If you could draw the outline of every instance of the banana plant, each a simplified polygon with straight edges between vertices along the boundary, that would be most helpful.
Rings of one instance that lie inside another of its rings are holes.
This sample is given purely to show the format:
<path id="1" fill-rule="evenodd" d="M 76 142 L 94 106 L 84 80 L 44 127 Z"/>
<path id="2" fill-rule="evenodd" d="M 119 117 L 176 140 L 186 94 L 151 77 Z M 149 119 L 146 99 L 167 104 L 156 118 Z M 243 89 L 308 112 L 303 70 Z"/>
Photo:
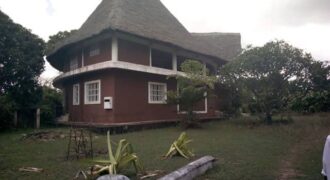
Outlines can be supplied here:
<path id="1" fill-rule="evenodd" d="M 187 134 L 184 132 L 182 132 L 178 139 L 174 141 L 170 147 L 169 151 L 166 153 L 165 158 L 170 158 L 175 155 L 180 155 L 185 158 L 188 159 L 194 156 L 194 154 L 188 149 L 187 144 L 188 144 L 193 141 L 189 139 L 188 140 Z"/>
<path id="2" fill-rule="evenodd" d="M 105 164 L 107 165 L 95 165 L 92 169 L 92 174 L 94 175 L 99 174 L 104 172 L 108 172 L 110 174 L 116 174 L 120 172 L 124 169 L 128 168 L 132 165 L 133 165 L 136 173 L 141 173 L 143 174 L 145 172 L 143 167 L 138 157 L 134 152 L 131 144 L 125 139 L 121 139 L 118 144 L 114 155 L 113 153 L 111 144 L 110 133 L 108 130 L 107 135 L 107 139 L 108 153 L 109 159 L 107 160 L 101 160 L 95 161 L 98 163 Z"/>

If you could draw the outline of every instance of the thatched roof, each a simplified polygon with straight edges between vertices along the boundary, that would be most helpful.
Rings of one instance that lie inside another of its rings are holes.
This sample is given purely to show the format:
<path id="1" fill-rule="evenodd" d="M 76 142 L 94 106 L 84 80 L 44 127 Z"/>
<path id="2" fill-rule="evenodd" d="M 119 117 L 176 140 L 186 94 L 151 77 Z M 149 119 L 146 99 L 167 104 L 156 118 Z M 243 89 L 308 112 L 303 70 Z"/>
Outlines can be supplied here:
<path id="1" fill-rule="evenodd" d="M 103 0 L 100 4 L 87 20 L 76 33 L 62 42 L 56 45 L 56 47 L 48 56 L 52 56 L 62 49 L 72 44 L 79 42 L 108 30 L 118 31 L 132 34 L 154 40 L 170 44 L 179 48 L 205 55 L 214 57 L 225 60 L 230 60 L 234 53 L 240 51 L 240 34 L 230 34 L 227 38 L 225 33 L 215 37 L 207 35 L 194 34 L 190 34 L 185 28 L 170 12 L 159 0 Z M 225 43 L 231 44 L 227 46 Z M 216 41 L 218 38 L 219 42 Z"/>
<path id="2" fill-rule="evenodd" d="M 241 37 L 239 33 L 192 33 L 192 35 L 198 39 L 201 43 L 199 44 L 208 43 L 209 43 L 216 47 L 213 49 L 214 53 L 223 58 L 227 60 L 231 60 L 237 56 L 241 51 Z"/>

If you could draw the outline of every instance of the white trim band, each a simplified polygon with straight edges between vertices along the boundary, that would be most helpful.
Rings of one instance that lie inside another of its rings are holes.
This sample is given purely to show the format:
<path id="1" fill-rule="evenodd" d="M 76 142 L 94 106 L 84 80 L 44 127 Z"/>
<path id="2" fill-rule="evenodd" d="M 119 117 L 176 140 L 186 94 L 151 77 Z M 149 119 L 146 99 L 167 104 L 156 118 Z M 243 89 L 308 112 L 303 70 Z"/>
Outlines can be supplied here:
<path id="1" fill-rule="evenodd" d="M 79 75 L 85 73 L 102 70 L 107 69 L 121 69 L 134 71 L 147 73 L 161 75 L 169 76 L 172 75 L 180 75 L 185 76 L 185 73 L 166 69 L 136 64 L 127 62 L 119 61 L 115 62 L 111 61 L 107 61 L 103 62 L 87 66 L 64 73 L 60 75 L 54 79 L 54 83 L 62 79 L 70 77 L 75 75 Z"/>

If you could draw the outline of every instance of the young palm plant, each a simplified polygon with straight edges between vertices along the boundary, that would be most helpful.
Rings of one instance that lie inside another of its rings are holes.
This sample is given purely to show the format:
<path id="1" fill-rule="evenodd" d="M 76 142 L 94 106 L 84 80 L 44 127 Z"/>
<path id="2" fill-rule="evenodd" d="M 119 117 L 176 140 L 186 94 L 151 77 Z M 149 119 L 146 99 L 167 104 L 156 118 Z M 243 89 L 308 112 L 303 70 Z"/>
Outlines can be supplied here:
<path id="1" fill-rule="evenodd" d="M 182 132 L 178 139 L 173 142 L 168 152 L 166 153 L 165 158 L 170 158 L 175 155 L 180 155 L 185 158 L 188 159 L 191 157 L 195 156 L 194 155 L 189 149 L 187 146 L 187 144 L 191 142 L 193 140 L 188 139 L 187 134 L 184 132 Z"/>
<path id="2" fill-rule="evenodd" d="M 141 173 L 143 174 L 145 172 L 143 167 L 138 157 L 134 152 L 131 144 L 125 139 L 121 139 L 118 144 L 114 155 L 113 153 L 111 144 L 110 133 L 108 130 L 107 135 L 107 140 L 108 150 L 109 160 L 100 160 L 95 162 L 101 163 L 106 165 L 103 166 L 99 165 L 95 165 L 92 170 L 92 174 L 94 175 L 99 174 L 104 172 L 108 172 L 110 174 L 116 174 L 120 172 L 124 169 L 126 169 L 133 165 L 136 173 Z"/>

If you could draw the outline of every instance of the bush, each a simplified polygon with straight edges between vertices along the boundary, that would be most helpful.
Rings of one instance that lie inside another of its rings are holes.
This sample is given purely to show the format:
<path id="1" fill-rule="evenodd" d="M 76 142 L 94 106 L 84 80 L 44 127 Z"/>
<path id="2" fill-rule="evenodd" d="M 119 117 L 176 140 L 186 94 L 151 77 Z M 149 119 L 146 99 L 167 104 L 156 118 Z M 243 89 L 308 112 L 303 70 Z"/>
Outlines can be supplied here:
<path id="1" fill-rule="evenodd" d="M 49 88 L 51 87 L 44 86 L 43 89 L 43 97 L 40 106 L 40 110 L 41 114 L 40 115 L 41 123 L 44 125 L 54 124 L 55 123 L 55 119 L 60 116 L 63 115 L 62 94 L 62 93 L 55 89 Z"/>
<path id="2" fill-rule="evenodd" d="M 222 83 L 218 82 L 215 86 L 215 92 L 218 100 L 219 110 L 223 112 L 227 115 L 236 115 L 239 111 L 239 109 L 241 105 L 240 95 L 238 91 L 238 89 L 235 85 Z"/>
<path id="3" fill-rule="evenodd" d="M 329 112 L 330 110 L 330 92 L 325 90 L 321 91 L 311 91 L 309 92 L 305 95 L 300 95 L 293 97 L 293 98 L 290 104 L 292 110 L 300 112 L 307 112 L 311 113 L 320 112 Z"/>
<path id="4" fill-rule="evenodd" d="M 0 96 L 0 130 L 3 130 L 9 128 L 13 125 L 14 113 L 13 109 L 13 105 L 9 100 L 7 96 Z"/>

